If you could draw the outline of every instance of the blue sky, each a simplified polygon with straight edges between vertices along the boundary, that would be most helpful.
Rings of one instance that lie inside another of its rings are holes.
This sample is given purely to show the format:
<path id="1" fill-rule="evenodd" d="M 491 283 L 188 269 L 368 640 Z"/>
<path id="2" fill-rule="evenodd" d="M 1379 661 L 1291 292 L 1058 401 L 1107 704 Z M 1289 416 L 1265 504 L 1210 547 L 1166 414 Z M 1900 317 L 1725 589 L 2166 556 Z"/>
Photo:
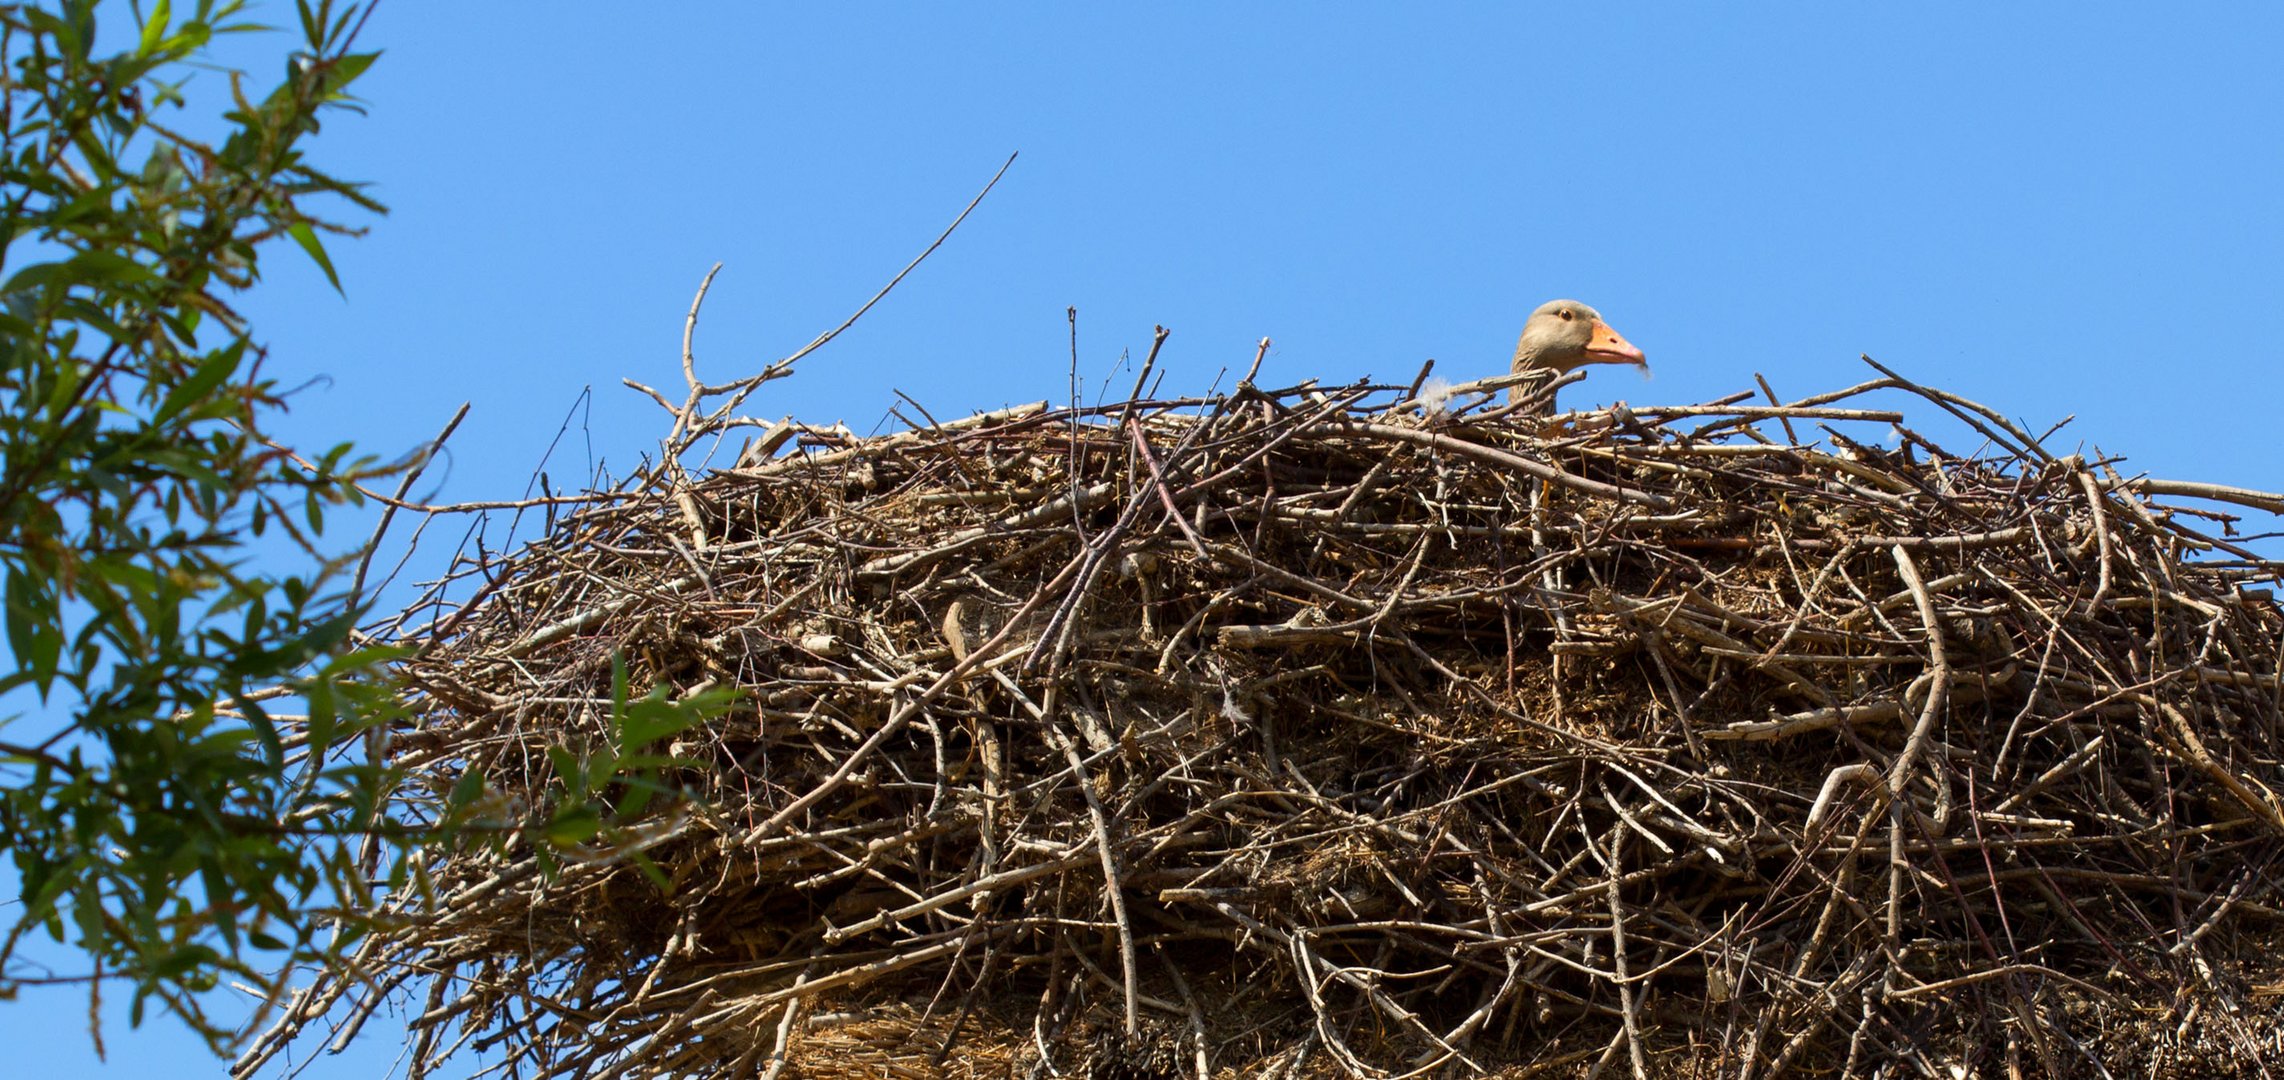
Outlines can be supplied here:
<path id="1" fill-rule="evenodd" d="M 595 451 L 624 464 L 660 432 L 656 410 L 617 381 L 671 382 L 682 313 L 707 266 L 726 263 L 699 330 L 703 369 L 720 377 L 753 370 L 837 322 L 932 238 L 1011 151 L 1023 154 L 998 191 L 920 274 L 755 410 L 870 428 L 899 388 L 944 413 L 1062 394 L 1069 366 L 1065 307 L 1079 308 L 1082 374 L 1098 380 L 1165 323 L 1172 387 L 1201 389 L 1271 336 L 1266 381 L 1408 376 L 1429 356 L 1454 377 L 1501 369 L 1524 312 L 1558 294 L 1593 302 L 1653 358 L 1656 381 L 1603 372 L 1574 398 L 1682 401 L 1748 388 L 1757 370 L 1788 395 L 1835 388 L 1867 375 L 1859 351 L 2041 425 L 2077 413 L 2075 432 L 2156 472 L 2259 485 L 2280 481 L 2263 419 L 2280 385 L 2269 333 L 2284 252 L 2274 35 L 2230 20 L 2028 6 L 1935 13 L 1764 7 L 1749 21 L 1704 5 L 1650 6 L 1596 20 L 1562 9 L 1458 8 L 1433 17 L 1242 5 L 1077 15 L 1062 8 L 886 8 L 814 19 L 777 7 L 675 5 L 676 18 L 628 23 L 581 4 L 543 21 L 473 5 L 384 7 L 369 33 L 390 52 L 366 86 L 374 114 L 327 136 L 331 158 L 347 175 L 374 179 L 396 212 L 338 255 L 346 302 L 301 266 L 284 267 L 249 305 L 274 342 L 280 372 L 333 378 L 297 408 L 299 422 L 387 451 L 417 443 L 463 398 L 476 402 L 446 495 L 489 498 L 519 485 L 582 388 L 595 386 Z"/>
<path id="2" fill-rule="evenodd" d="M 1337 5 L 658 5 L 397 3 L 384 5 L 365 33 L 386 55 L 361 85 L 372 112 L 327 130 L 318 156 L 393 206 L 367 239 L 334 246 L 346 299 L 285 250 L 246 306 L 286 384 L 321 376 L 281 430 L 312 446 L 344 437 L 389 457 L 414 447 L 470 400 L 439 499 L 515 498 L 574 408 L 579 422 L 547 468 L 560 485 L 600 458 L 623 473 L 664 431 L 663 413 L 618 380 L 675 385 L 681 320 L 700 277 L 722 261 L 697 337 L 703 375 L 748 374 L 842 320 L 932 239 L 1012 151 L 1022 157 L 960 232 L 857 327 L 757 397 L 751 412 L 872 430 L 902 389 L 941 416 L 1068 393 L 1068 306 L 1079 309 L 1080 374 L 1097 388 L 1164 323 L 1169 390 L 1227 386 L 1264 335 L 1275 340 L 1260 381 L 1408 379 L 1428 357 L 1455 380 L 1502 371 L 1527 310 L 1556 295 L 1586 299 L 1651 357 L 1655 380 L 1602 370 L 1564 401 L 1693 402 L 1752 387 L 1755 371 L 1795 397 L 1870 378 L 1859 353 L 2043 427 L 2075 414 L 2068 434 L 2158 476 L 2284 489 L 2275 418 L 2284 387 L 2274 318 L 2284 286 L 2282 8 L 2238 6 L 1677 4 L 1372 8 Z M 109 1069 L 86 1051 L 84 997 L 59 993 L 0 1005 L 0 1029 L 32 1076 L 169 1075 L 203 1070 L 198 1048 L 163 1021 L 108 1025 Z M 376 1022 L 360 1050 L 307 1076 L 376 1077 L 394 1060 L 393 1030 Z M 232 45 L 249 57 L 285 47 L 275 38 Z"/>

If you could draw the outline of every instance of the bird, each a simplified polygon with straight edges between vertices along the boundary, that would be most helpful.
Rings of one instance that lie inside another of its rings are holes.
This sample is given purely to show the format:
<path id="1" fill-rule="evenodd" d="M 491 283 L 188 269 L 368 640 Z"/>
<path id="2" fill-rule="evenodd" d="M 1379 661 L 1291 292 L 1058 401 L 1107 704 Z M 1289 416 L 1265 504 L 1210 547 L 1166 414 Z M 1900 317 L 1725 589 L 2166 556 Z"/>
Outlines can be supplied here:
<path id="1" fill-rule="evenodd" d="M 1616 363 L 1648 368 L 1644 353 L 1611 328 L 1594 308 L 1576 300 L 1560 299 L 1544 303 L 1532 312 L 1521 333 L 1510 369 L 1516 374 L 1539 371 L 1555 377 L 1587 364 Z M 1536 387 L 1526 384 L 1509 389 L 1509 402 L 1526 399 Z M 1553 402 L 1550 396 L 1542 411 L 1552 413 Z"/>

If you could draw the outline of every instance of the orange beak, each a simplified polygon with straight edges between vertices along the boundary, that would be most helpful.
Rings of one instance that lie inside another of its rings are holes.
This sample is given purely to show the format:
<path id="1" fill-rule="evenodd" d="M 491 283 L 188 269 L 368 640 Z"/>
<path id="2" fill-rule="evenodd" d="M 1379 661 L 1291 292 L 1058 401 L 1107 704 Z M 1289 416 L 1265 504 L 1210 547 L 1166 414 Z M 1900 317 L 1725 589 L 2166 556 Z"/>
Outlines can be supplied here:
<path id="1" fill-rule="evenodd" d="M 1627 364 L 1647 368 L 1646 359 L 1642 351 L 1631 344 L 1607 324 L 1597 320 L 1592 324 L 1590 341 L 1585 351 L 1586 363 L 1608 363 Z"/>

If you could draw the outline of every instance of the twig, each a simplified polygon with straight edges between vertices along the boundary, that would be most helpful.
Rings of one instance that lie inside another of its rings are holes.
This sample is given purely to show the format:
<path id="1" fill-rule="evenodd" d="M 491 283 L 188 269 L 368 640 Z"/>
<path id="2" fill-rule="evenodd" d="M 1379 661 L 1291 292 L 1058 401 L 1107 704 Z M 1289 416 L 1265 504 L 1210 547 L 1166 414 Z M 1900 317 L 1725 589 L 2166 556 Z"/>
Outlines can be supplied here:
<path id="1" fill-rule="evenodd" d="M 923 261 L 942 245 L 993 188 L 1019 156 L 1012 152 L 1008 159 L 947 228 L 887 284 L 838 326 L 822 334 L 800 349 L 771 366 L 778 369 L 788 367 L 828 343 L 851 326 L 885 296 Z"/>

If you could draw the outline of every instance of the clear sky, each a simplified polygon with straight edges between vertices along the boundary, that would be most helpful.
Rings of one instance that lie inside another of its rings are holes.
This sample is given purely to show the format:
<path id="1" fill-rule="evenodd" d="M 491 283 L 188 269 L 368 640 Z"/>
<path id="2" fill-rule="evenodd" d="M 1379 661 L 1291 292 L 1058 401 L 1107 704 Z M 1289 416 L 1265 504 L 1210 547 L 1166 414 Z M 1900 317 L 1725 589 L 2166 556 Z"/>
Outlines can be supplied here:
<path id="1" fill-rule="evenodd" d="M 1651 358 L 1654 381 L 1606 368 L 1564 400 L 1687 403 L 1752 388 L 1755 371 L 1794 397 L 1871 378 L 1858 353 L 2021 418 L 2034 430 L 2077 416 L 2058 442 L 2126 455 L 2125 472 L 2284 489 L 2276 315 L 2284 286 L 2283 7 L 2247 5 L 1984 4 L 1526 5 L 1036 5 L 482 4 L 390 0 L 365 31 L 386 56 L 360 85 L 372 113 L 328 128 L 317 156 L 393 206 L 367 239 L 334 245 L 346 299 L 285 249 L 246 306 L 287 384 L 318 376 L 283 431 L 312 445 L 344 437 L 391 457 L 415 446 L 470 401 L 438 499 L 518 497 L 568 414 L 578 421 L 547 468 L 560 486 L 600 459 L 622 474 L 664 431 L 663 413 L 618 380 L 677 386 L 680 325 L 700 277 L 722 261 L 697 337 L 702 375 L 748 374 L 839 322 L 934 237 L 1012 151 L 1022 157 L 959 233 L 856 328 L 757 397 L 751 412 L 872 430 L 902 389 L 942 416 L 1069 393 L 1068 306 L 1079 309 L 1080 372 L 1093 392 L 1164 323 L 1169 391 L 1226 387 L 1270 336 L 1262 383 L 1409 378 L 1428 357 L 1454 380 L 1501 372 L 1527 310 L 1557 295 L 1587 300 Z M 87 1051 L 84 996 L 58 993 L 0 1006 L 0 1031 L 24 1076 L 205 1075 L 201 1051 L 165 1021 L 108 1024 L 109 1069 Z M 306 1076 L 377 1078 L 395 1057 L 394 1028 L 375 1022 L 359 1050 Z"/>

